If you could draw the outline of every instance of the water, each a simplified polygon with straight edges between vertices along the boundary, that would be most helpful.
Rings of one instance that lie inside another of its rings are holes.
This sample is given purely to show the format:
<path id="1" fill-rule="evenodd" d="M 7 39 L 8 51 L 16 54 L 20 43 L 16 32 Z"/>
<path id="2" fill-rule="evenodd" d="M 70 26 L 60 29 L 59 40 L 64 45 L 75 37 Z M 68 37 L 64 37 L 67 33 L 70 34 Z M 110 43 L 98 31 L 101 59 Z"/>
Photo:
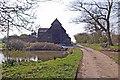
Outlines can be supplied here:
<path id="1" fill-rule="evenodd" d="M 1 52 L 0 57 L 1 63 L 3 61 L 12 60 L 16 60 L 17 62 L 22 61 L 45 61 L 58 58 L 62 58 L 68 55 L 69 53 L 65 51 L 27 51 L 19 53 L 16 53 L 12 54 L 14 53 L 4 54 L 4 56 Z"/>
<path id="2" fill-rule="evenodd" d="M 3 56 L 2 51 L 0 51 L 0 62 L 1 64 L 4 60 L 4 54 Z"/>

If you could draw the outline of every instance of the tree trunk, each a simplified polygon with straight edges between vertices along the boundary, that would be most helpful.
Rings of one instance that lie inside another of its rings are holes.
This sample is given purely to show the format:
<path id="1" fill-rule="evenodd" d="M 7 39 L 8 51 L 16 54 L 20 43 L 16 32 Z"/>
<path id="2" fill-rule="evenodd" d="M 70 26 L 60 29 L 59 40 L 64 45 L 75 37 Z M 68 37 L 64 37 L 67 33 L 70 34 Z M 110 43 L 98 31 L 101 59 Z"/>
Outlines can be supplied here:
<path id="1" fill-rule="evenodd" d="M 6 47 L 8 51 L 9 45 L 8 47 L 9 43 L 9 21 L 8 19 L 8 23 L 7 32 L 7 36 Z"/>
<path id="2" fill-rule="evenodd" d="M 113 45 L 110 33 L 110 23 L 108 18 L 107 23 L 107 32 L 108 44 L 109 45 L 113 46 Z"/>
<path id="3" fill-rule="evenodd" d="M 108 41 L 108 45 L 114 46 L 113 45 L 112 40 L 110 34 L 110 32 L 107 32 Z"/>

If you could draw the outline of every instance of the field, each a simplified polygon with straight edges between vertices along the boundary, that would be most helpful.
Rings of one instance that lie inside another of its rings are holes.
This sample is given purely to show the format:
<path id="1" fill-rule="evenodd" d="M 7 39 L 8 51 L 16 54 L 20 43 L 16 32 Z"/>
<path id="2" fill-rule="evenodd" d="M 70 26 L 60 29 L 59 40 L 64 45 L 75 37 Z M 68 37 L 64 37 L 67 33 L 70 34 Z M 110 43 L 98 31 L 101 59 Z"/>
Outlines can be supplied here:
<path id="1" fill-rule="evenodd" d="M 73 53 L 68 55 L 67 57 L 63 58 L 56 58 L 55 60 L 51 60 L 43 62 L 42 61 L 36 62 L 23 62 L 15 63 L 17 62 L 12 62 L 12 66 L 9 62 L 9 65 L 8 62 L 4 63 L 3 64 L 3 78 L 10 78 L 14 79 L 15 78 L 19 79 L 23 78 L 21 79 L 30 78 L 42 78 L 46 79 L 59 78 L 69 78 L 74 80 L 75 76 L 76 76 L 76 72 L 78 67 L 78 65 L 82 59 L 82 53 L 80 49 L 74 49 L 74 52 Z"/>

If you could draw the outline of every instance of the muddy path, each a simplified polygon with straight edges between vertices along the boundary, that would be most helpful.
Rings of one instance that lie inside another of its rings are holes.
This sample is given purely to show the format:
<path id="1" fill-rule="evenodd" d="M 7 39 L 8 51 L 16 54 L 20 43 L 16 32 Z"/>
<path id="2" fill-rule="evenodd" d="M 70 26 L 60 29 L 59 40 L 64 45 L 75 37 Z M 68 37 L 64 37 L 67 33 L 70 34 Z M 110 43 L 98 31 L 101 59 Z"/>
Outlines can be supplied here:
<path id="1" fill-rule="evenodd" d="M 94 50 L 90 48 L 88 48 L 81 46 L 81 49 L 83 53 L 83 58 L 81 66 L 79 66 L 79 69 L 77 73 L 77 78 L 118 78 L 118 64 L 116 63 L 110 58 L 104 54 L 98 51 Z"/>

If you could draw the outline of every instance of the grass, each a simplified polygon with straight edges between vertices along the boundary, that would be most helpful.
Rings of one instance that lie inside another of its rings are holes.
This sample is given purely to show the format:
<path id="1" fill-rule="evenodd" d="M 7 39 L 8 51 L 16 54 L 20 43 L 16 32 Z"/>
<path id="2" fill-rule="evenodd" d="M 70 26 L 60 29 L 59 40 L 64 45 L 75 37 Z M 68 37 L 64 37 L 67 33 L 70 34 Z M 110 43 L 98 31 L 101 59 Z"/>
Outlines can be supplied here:
<path id="1" fill-rule="evenodd" d="M 2 69 L 2 64 L 0 62 L 0 80 L 1 80 L 2 76 L 2 71 L 1 73 Z"/>
<path id="2" fill-rule="evenodd" d="M 0 51 L 2 49 L 3 45 L 4 44 L 0 43 Z"/>
<path id="3" fill-rule="evenodd" d="M 120 55 L 116 52 L 102 52 L 107 55 L 111 58 L 117 63 L 119 64 L 120 63 L 120 59 L 118 58 L 119 56 L 117 55 Z"/>
<path id="4" fill-rule="evenodd" d="M 120 51 L 120 45 L 113 45 L 115 46 L 110 46 L 111 49 L 119 49 Z"/>
<path id="5" fill-rule="evenodd" d="M 5 49 L 3 48 L 5 45 L 5 43 L 0 43 L 0 50 Z"/>
<path id="6" fill-rule="evenodd" d="M 100 44 L 90 44 L 86 43 L 88 44 L 85 43 L 81 43 L 79 44 L 84 46 L 89 47 L 98 51 L 101 51 L 105 48 L 102 48 Z M 116 49 L 116 50 L 120 49 L 120 45 L 115 45 L 113 46 L 109 46 L 110 49 Z"/>
<path id="7" fill-rule="evenodd" d="M 98 51 L 100 51 L 111 58 L 117 63 L 120 64 L 120 57 L 118 52 L 110 51 L 104 51 L 104 48 L 101 47 L 100 44 L 86 44 L 82 43 L 81 45 L 88 47 L 89 47 Z M 113 45 L 115 46 L 110 46 L 110 49 L 117 49 L 115 50 L 120 49 L 120 45 Z"/>
<path id="8" fill-rule="evenodd" d="M 82 45 L 86 47 L 89 47 L 98 51 L 99 51 L 103 50 L 101 46 L 99 45 L 101 44 L 90 44 L 80 43 L 80 45 Z"/>
<path id="9" fill-rule="evenodd" d="M 76 72 L 78 67 L 78 65 L 82 58 L 82 53 L 80 49 L 75 49 L 73 53 L 68 55 L 67 57 L 63 58 L 58 58 L 54 60 L 51 60 L 43 62 L 20 62 L 15 64 L 11 66 L 6 64 L 7 63 L 3 63 L 3 78 L 15 78 L 19 79 L 20 77 L 20 79 L 23 78 L 21 79 L 28 78 L 42 78 L 46 79 L 59 78 L 70 78 L 74 80 L 75 76 L 76 76 Z"/>

